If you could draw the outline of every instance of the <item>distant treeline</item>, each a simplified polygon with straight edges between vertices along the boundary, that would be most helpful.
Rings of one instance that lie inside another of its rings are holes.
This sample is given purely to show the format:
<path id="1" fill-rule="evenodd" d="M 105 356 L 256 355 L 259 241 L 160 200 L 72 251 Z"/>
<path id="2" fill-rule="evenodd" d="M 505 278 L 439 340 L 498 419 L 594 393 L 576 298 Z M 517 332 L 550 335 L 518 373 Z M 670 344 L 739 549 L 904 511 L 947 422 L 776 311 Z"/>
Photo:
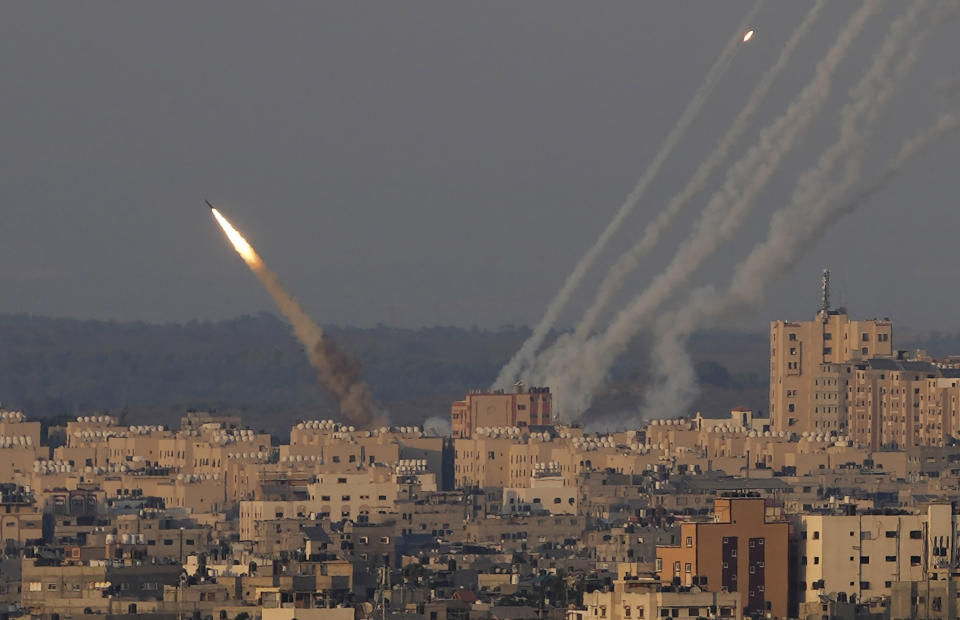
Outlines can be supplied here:
<path id="1" fill-rule="evenodd" d="M 300 417 L 335 417 L 334 404 L 320 391 L 304 355 L 286 324 L 270 313 L 223 321 L 158 324 L 74 320 L 18 315 L 0 315 L 0 400 L 6 407 L 22 409 L 34 417 L 64 417 L 107 410 L 132 422 L 175 423 L 187 409 L 211 409 L 244 415 L 253 426 L 281 433 Z M 397 423 L 418 423 L 430 416 L 448 416 L 450 403 L 471 389 L 488 387 L 503 364 L 529 334 L 529 329 L 509 326 L 494 330 L 441 327 L 405 329 L 381 326 L 370 328 L 327 328 L 331 336 L 349 353 L 359 359 L 376 397 L 388 407 Z M 696 407 L 708 415 L 720 415 L 736 404 L 765 410 L 767 395 L 767 335 L 712 331 L 695 337 L 691 350 L 703 390 Z M 649 361 L 645 339 L 640 338 L 615 368 L 613 385 L 597 399 L 596 414 L 635 409 L 643 392 Z"/>

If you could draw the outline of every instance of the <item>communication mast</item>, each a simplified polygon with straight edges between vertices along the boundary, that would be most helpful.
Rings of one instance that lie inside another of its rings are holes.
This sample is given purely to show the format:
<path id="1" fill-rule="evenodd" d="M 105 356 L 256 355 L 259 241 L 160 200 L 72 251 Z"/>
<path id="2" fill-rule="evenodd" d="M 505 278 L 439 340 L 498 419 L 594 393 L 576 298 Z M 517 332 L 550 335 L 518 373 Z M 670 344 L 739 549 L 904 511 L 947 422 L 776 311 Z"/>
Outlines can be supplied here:
<path id="1" fill-rule="evenodd" d="M 830 309 L 830 273 L 829 269 L 824 269 L 822 273 L 821 284 L 821 305 L 819 313 L 823 322 L 827 322 Z"/>

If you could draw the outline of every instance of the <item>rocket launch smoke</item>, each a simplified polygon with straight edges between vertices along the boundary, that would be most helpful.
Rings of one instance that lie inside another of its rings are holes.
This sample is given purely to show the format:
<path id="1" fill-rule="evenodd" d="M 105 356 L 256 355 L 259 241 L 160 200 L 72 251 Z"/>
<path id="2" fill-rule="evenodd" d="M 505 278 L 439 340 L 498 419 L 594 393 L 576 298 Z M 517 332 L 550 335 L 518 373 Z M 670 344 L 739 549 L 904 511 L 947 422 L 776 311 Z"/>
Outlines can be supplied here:
<path id="1" fill-rule="evenodd" d="M 577 416 L 588 408 L 595 390 L 604 383 L 609 369 L 635 335 L 648 324 L 651 313 L 675 293 L 709 256 L 736 232 L 761 191 L 821 109 L 830 93 L 833 77 L 840 63 L 867 22 L 880 8 L 879 2 L 868 0 L 853 13 L 824 57 L 818 63 L 813 77 L 783 114 L 761 131 L 758 141 L 728 171 L 723 187 L 711 198 L 694 227 L 694 231 L 679 248 L 668 267 L 615 318 L 611 325 L 603 334 L 587 340 L 562 337 L 539 356 L 530 381 L 552 386 L 562 403 L 565 417 Z"/>
<path id="2" fill-rule="evenodd" d="M 935 124 L 904 144 L 880 177 L 845 203 L 843 199 L 856 184 L 871 131 L 875 128 L 884 105 L 915 62 L 927 35 L 910 36 L 920 14 L 929 6 L 925 3 L 916 3 L 894 22 L 871 67 L 851 93 L 851 101 L 842 109 L 839 138 L 799 180 L 790 203 L 773 214 L 767 239 L 757 246 L 735 271 L 730 288 L 721 295 L 708 286 L 694 291 L 677 313 L 661 318 L 652 354 L 657 374 L 651 390 L 646 394 L 643 412 L 647 415 L 666 412 L 678 413 L 686 410 L 697 392 L 696 379 L 685 345 L 693 331 L 720 317 L 757 304 L 768 284 L 794 263 L 798 256 L 807 251 L 834 221 L 864 204 L 893 180 L 907 163 L 931 144 L 955 130 L 958 122 L 952 115 L 945 115 Z M 956 5 L 940 4 L 929 19 L 932 26 L 942 19 L 945 10 L 955 10 Z M 840 180 L 831 183 L 830 175 L 843 162 L 843 171 Z M 907 50 L 902 52 L 904 39 L 910 39 Z M 900 59 L 892 69 L 889 64 L 896 58 Z"/>
<path id="3" fill-rule="evenodd" d="M 631 248 L 622 254 L 601 282 L 595 300 L 574 329 L 574 340 L 579 341 L 589 337 L 602 313 L 612 301 L 631 273 L 639 267 L 641 259 L 655 247 L 676 216 L 698 192 L 702 190 L 713 172 L 722 163 L 748 126 L 752 117 L 765 98 L 774 82 L 787 64 L 797 46 L 809 31 L 828 1 L 819 0 L 810 10 L 804 19 L 784 46 L 777 60 L 764 74 L 730 127 L 707 157 L 700 165 L 687 184 L 645 228 L 639 241 Z"/>
<path id="4" fill-rule="evenodd" d="M 823 232 L 841 218 L 868 204 L 870 199 L 889 185 L 909 163 L 937 142 L 960 130 L 960 120 L 955 115 L 945 114 L 937 122 L 903 145 L 882 175 L 847 201 L 827 204 L 811 213 L 798 213 L 796 209 L 782 210 L 776 214 L 766 241 L 755 249 L 738 270 L 729 289 L 721 294 L 711 287 L 703 287 L 693 291 L 678 314 L 663 318 L 658 326 L 658 337 L 654 352 L 656 363 L 664 364 L 655 387 L 645 398 L 645 412 L 649 414 L 684 412 L 697 393 L 696 377 L 685 344 L 694 330 L 708 325 L 710 321 L 748 308 L 760 302 L 764 288 L 778 276 L 792 266 L 797 258 L 816 244 Z"/>
<path id="5" fill-rule="evenodd" d="M 252 247 L 217 210 L 213 208 L 213 214 L 235 248 L 270 295 L 278 309 L 291 324 L 298 339 L 304 347 L 310 363 L 317 373 L 319 384 L 337 400 L 344 422 L 362 428 L 378 426 L 387 421 L 386 413 L 376 406 L 367 384 L 362 381 L 357 363 L 338 347 L 309 316 L 296 299 L 286 291 L 276 274 L 269 269 Z"/>
<path id="6" fill-rule="evenodd" d="M 587 273 L 641 199 L 667 159 L 679 143 L 729 66 L 737 49 L 742 43 L 743 33 L 761 7 L 763 0 L 757 0 L 734 35 L 724 48 L 677 122 L 670 132 L 641 178 L 594 244 L 579 261 L 547 308 L 544 316 L 534 329 L 532 334 L 500 372 L 493 387 L 505 388 L 514 382 L 532 361 L 575 291 L 581 285 Z"/>

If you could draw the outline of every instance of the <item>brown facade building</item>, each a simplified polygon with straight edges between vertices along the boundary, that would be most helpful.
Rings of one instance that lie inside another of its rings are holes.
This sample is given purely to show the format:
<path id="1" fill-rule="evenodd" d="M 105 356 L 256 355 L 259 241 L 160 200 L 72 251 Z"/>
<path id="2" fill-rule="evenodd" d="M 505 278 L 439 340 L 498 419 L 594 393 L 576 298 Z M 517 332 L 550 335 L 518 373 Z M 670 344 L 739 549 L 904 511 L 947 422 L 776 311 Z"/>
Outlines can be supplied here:
<path id="1" fill-rule="evenodd" d="M 681 522 L 679 545 L 657 547 L 657 571 L 661 582 L 687 586 L 696 585 L 705 590 L 723 592 L 739 592 L 741 605 L 752 615 L 771 613 L 776 617 L 787 617 L 788 550 L 789 526 L 781 508 L 771 505 L 763 498 L 717 498 L 714 507 L 714 519 L 710 522 Z"/>
<path id="2" fill-rule="evenodd" d="M 552 402 L 552 396 L 548 388 L 527 387 L 522 383 L 517 383 L 514 392 L 508 393 L 502 391 L 492 392 L 470 392 L 464 400 L 454 402 L 451 411 L 452 437 L 457 438 L 469 438 L 479 428 L 502 427 L 524 427 L 552 425 L 554 421 Z"/>

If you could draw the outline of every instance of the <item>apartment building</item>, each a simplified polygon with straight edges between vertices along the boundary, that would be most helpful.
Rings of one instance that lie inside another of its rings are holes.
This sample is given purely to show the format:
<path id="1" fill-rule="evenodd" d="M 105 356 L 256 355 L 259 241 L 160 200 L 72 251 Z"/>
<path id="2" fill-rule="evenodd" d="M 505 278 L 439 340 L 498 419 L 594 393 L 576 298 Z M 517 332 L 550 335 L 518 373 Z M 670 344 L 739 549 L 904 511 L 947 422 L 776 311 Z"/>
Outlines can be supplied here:
<path id="1" fill-rule="evenodd" d="M 699 522 L 691 521 L 681 523 L 679 545 L 657 546 L 657 574 L 662 582 L 686 587 L 697 586 L 708 591 L 738 593 L 740 604 L 750 615 L 771 613 L 776 617 L 786 617 L 788 601 L 788 558 L 789 524 L 781 509 L 762 498 L 737 497 L 715 499 L 712 521 Z"/>
<path id="2" fill-rule="evenodd" d="M 770 327 L 770 429 L 777 431 L 827 433 L 834 431 L 842 435 L 846 428 L 846 389 L 843 364 L 893 355 L 892 324 L 889 320 L 851 320 L 845 309 L 830 310 L 827 300 L 813 321 L 773 321 Z"/>
<path id="3" fill-rule="evenodd" d="M 601 590 L 585 593 L 583 609 L 572 609 L 567 611 L 567 620 L 643 620 L 663 618 L 694 619 L 707 617 L 734 620 L 743 618 L 739 597 L 736 592 L 719 592 L 675 587 L 660 582 L 651 575 L 634 576 L 625 575 L 614 582 L 612 590 L 606 591 Z"/>
<path id="4" fill-rule="evenodd" d="M 932 571 L 946 568 L 957 561 L 956 544 L 958 517 L 953 514 L 950 504 L 932 504 L 922 514 L 891 514 L 803 515 L 799 517 L 798 574 L 801 578 L 797 585 L 800 601 L 817 602 L 822 595 L 843 594 L 849 599 L 864 600 L 891 595 L 893 583 L 924 581 Z"/>
<path id="5" fill-rule="evenodd" d="M 847 392 L 849 434 L 856 442 L 873 450 L 888 449 L 902 449 L 920 446 L 943 446 L 960 428 L 960 370 L 940 367 L 928 361 L 913 361 L 889 359 L 873 359 L 849 365 Z"/>
<path id="6" fill-rule="evenodd" d="M 532 387 L 528 389 L 522 382 L 518 382 L 513 392 L 484 392 L 478 391 L 469 393 L 464 400 L 454 402 L 451 409 L 451 417 L 452 437 L 457 438 L 471 437 L 478 428 L 487 427 L 513 427 L 526 428 L 553 424 L 554 420 L 552 396 L 548 388 Z"/>
<path id="7" fill-rule="evenodd" d="M 0 483 L 0 545 L 17 546 L 22 545 L 29 541 L 37 540 L 42 538 L 42 519 L 41 508 L 31 491 L 14 484 Z"/>

